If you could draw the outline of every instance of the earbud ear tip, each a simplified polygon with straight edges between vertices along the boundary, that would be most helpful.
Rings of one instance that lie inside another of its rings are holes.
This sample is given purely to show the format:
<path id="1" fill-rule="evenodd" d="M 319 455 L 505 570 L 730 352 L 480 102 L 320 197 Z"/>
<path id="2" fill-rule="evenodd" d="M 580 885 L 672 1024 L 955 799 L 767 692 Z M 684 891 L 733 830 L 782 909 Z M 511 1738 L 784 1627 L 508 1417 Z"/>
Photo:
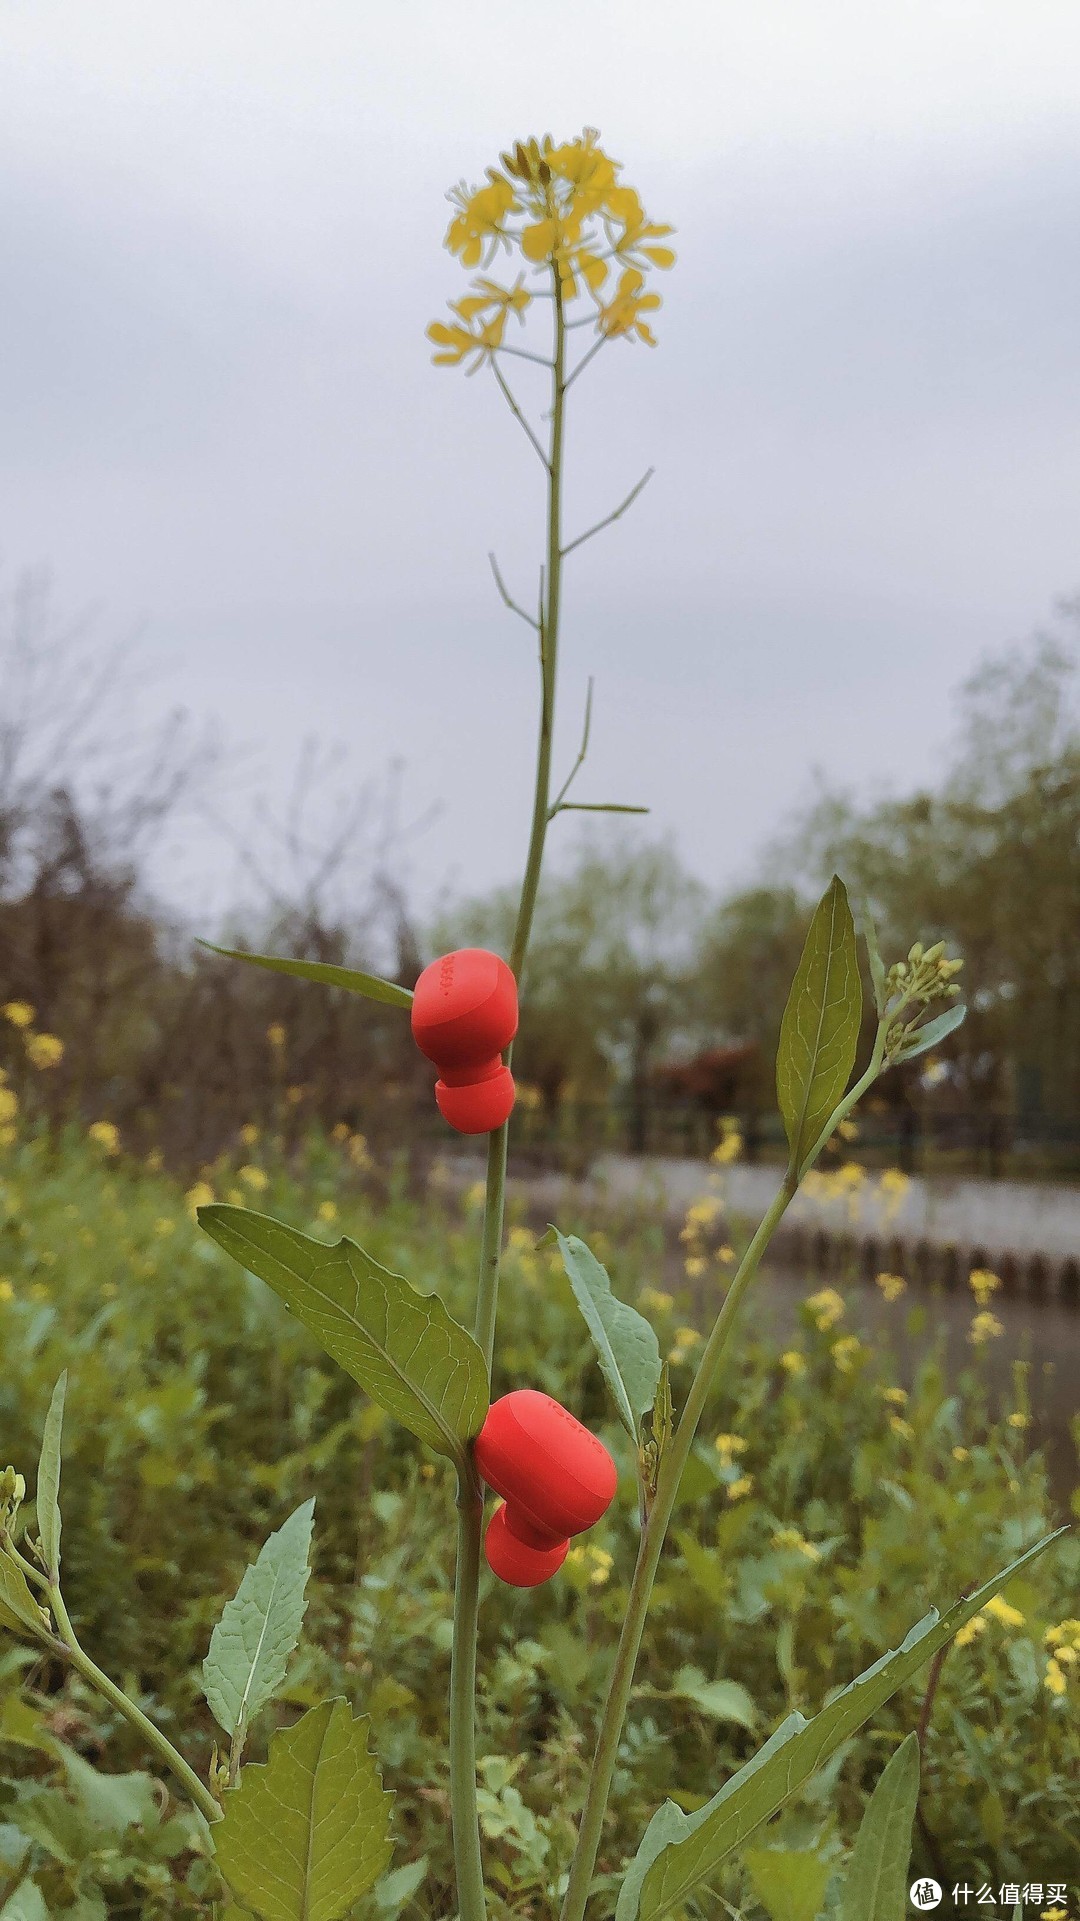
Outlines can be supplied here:
<path id="1" fill-rule="evenodd" d="M 438 1108 L 444 1119 L 457 1131 L 467 1134 L 477 1134 L 490 1132 L 502 1126 L 509 1117 L 515 1103 L 515 1086 L 510 1070 L 503 1065 L 491 1078 L 467 1085 L 451 1085 L 440 1079 L 436 1084 L 435 1091 Z"/>
<path id="2" fill-rule="evenodd" d="M 543 1584 L 557 1572 L 565 1560 L 569 1547 L 569 1540 L 565 1539 L 548 1548 L 540 1549 L 527 1545 L 510 1532 L 506 1524 L 505 1505 L 503 1501 L 493 1512 L 484 1540 L 485 1557 L 492 1572 L 506 1584 L 521 1588 L 530 1588 Z"/>

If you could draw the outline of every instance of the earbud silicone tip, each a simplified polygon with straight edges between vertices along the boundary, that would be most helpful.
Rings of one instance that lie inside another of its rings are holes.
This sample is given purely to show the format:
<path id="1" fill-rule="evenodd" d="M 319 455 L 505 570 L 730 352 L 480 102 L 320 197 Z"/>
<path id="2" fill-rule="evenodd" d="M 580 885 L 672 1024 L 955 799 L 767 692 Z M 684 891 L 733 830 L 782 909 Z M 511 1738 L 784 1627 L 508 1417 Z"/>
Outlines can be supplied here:
<path id="1" fill-rule="evenodd" d="M 511 1071 L 501 1064 L 498 1072 L 489 1079 L 460 1086 L 453 1086 L 440 1079 L 435 1084 L 436 1101 L 440 1114 L 455 1130 L 467 1134 L 477 1134 L 490 1132 L 500 1127 L 508 1118 L 515 1103 L 515 1087 Z"/>
<path id="2" fill-rule="evenodd" d="M 533 1547 L 520 1540 L 507 1526 L 505 1502 L 500 1504 L 493 1513 L 485 1535 L 484 1546 L 486 1560 L 493 1573 L 506 1584 L 521 1588 L 530 1588 L 543 1584 L 561 1568 L 569 1548 L 569 1539 L 563 1539 L 546 1548 Z"/>

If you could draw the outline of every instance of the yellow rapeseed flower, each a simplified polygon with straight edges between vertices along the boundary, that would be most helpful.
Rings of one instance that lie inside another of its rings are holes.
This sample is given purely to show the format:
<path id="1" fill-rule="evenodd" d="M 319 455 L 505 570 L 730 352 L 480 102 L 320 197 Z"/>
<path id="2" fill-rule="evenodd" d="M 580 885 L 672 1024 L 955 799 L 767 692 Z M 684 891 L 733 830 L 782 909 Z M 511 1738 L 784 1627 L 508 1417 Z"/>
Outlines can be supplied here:
<path id="1" fill-rule="evenodd" d="M 0 1086 L 0 1123 L 9 1123 L 18 1112 L 19 1103 L 16 1094 L 9 1088 Z"/>
<path id="2" fill-rule="evenodd" d="M 726 1489 L 727 1499 L 731 1502 L 735 1502 L 750 1494 L 754 1485 L 752 1476 L 744 1475 L 729 1483 Z"/>
<path id="3" fill-rule="evenodd" d="M 10 1280 L 6 1277 L 0 1277 L 0 1302 L 10 1302 L 14 1296 L 14 1287 Z"/>
<path id="4" fill-rule="evenodd" d="M 1060 1696 L 1066 1692 L 1067 1684 L 1067 1676 L 1056 1658 L 1052 1658 L 1048 1661 L 1043 1685 L 1053 1694 Z"/>
<path id="5" fill-rule="evenodd" d="M 175 1232 L 177 1224 L 171 1217 L 158 1217 L 154 1225 L 156 1234 L 164 1238 L 170 1236 Z"/>
<path id="6" fill-rule="evenodd" d="M 58 1065 L 63 1058 L 64 1044 L 58 1037 L 47 1033 L 38 1033 L 26 1036 L 25 1049 L 28 1059 L 35 1068 L 46 1070 Z"/>
<path id="7" fill-rule="evenodd" d="M 325 1200 L 318 1206 L 318 1218 L 324 1222 L 331 1223 L 337 1219 L 338 1211 L 336 1203 L 332 1200 Z"/>
<path id="8" fill-rule="evenodd" d="M 20 1029 L 28 1027 L 33 1021 L 35 1014 L 35 1008 L 27 1001 L 13 1000 L 3 1005 L 0 1011 L 10 1024 Z"/>
<path id="9" fill-rule="evenodd" d="M 369 1171 L 373 1167 L 373 1162 L 368 1150 L 366 1138 L 363 1134 L 357 1132 L 350 1137 L 348 1145 L 348 1155 L 351 1162 L 356 1169 L 361 1172 Z"/>
<path id="10" fill-rule="evenodd" d="M 253 1145 L 258 1141 L 260 1134 L 258 1126 L 253 1123 L 246 1123 L 240 1128 L 239 1133 L 240 1140 L 247 1146 Z"/>
<path id="11" fill-rule="evenodd" d="M 907 1404 L 908 1398 L 907 1391 L 897 1385 L 883 1390 L 883 1398 L 891 1404 L 902 1408 Z"/>
<path id="12" fill-rule="evenodd" d="M 815 1544 L 804 1537 L 799 1530 L 793 1527 L 785 1527 L 774 1532 L 771 1538 L 773 1546 L 795 1550 L 811 1561 L 820 1560 L 820 1550 Z"/>
<path id="13" fill-rule="evenodd" d="M 862 1345 L 857 1336 L 847 1335 L 834 1342 L 830 1350 L 835 1364 L 841 1373 L 850 1373 L 856 1360 L 862 1352 Z"/>
<path id="14" fill-rule="evenodd" d="M 845 1304 L 842 1297 L 835 1289 L 825 1288 L 808 1297 L 805 1303 L 810 1312 L 819 1331 L 826 1331 L 835 1325 L 845 1314 Z"/>
<path id="15" fill-rule="evenodd" d="M 199 1180 L 185 1193 L 185 1204 L 190 1215 L 194 1220 L 197 1209 L 212 1204 L 215 1198 L 214 1189 L 205 1180 Z"/>
<path id="16" fill-rule="evenodd" d="M 707 1269 L 708 1262 L 702 1255 L 691 1255 L 684 1260 L 684 1270 L 688 1278 L 694 1279 L 700 1277 Z"/>
<path id="17" fill-rule="evenodd" d="M 957 1646 L 967 1646 L 985 1629 L 986 1623 L 983 1613 L 977 1613 L 957 1631 L 955 1638 Z"/>
<path id="18" fill-rule="evenodd" d="M 970 1451 L 967 1447 L 960 1445 L 955 1445 L 952 1450 L 952 1458 L 958 1462 L 965 1462 L 970 1459 Z"/>
<path id="19" fill-rule="evenodd" d="M 734 1457 L 745 1452 L 748 1444 L 745 1438 L 735 1434 L 721 1433 L 715 1437 L 713 1446 L 719 1454 L 724 1465 L 729 1465 Z"/>
<path id="20" fill-rule="evenodd" d="M 119 1132 L 114 1123 L 104 1120 L 91 1123 L 87 1131 L 88 1137 L 103 1149 L 108 1155 L 114 1155 L 119 1152 L 120 1141 Z"/>
<path id="21" fill-rule="evenodd" d="M 977 1305 L 983 1309 L 987 1308 L 992 1295 L 1002 1288 L 1003 1283 L 999 1276 L 987 1269 L 973 1269 L 969 1275 L 969 1286 L 976 1299 Z"/>
<path id="22" fill-rule="evenodd" d="M 992 1313 L 985 1310 L 974 1315 L 970 1325 L 968 1339 L 971 1344 L 978 1346 L 983 1345 L 991 1339 L 997 1338 L 1004 1333 L 1004 1324 Z"/>
<path id="23" fill-rule="evenodd" d="M 269 1183 L 268 1176 L 262 1168 L 252 1165 L 245 1165 L 238 1170 L 237 1179 L 254 1192 L 264 1192 Z"/>
<path id="24" fill-rule="evenodd" d="M 780 1354 L 780 1364 L 790 1375 L 795 1376 L 804 1372 L 806 1368 L 806 1363 L 802 1354 L 798 1350 L 790 1349 Z"/>
<path id="25" fill-rule="evenodd" d="M 1026 1430 L 1031 1424 L 1031 1415 L 1021 1410 L 1015 1410 L 1008 1415 L 1007 1420 L 1010 1426 L 1021 1431 Z"/>
<path id="26" fill-rule="evenodd" d="M 1008 1603 L 999 1595 L 995 1595 L 985 1605 L 983 1612 L 992 1616 L 1006 1626 L 1018 1627 L 1023 1625 L 1025 1618 L 1023 1613 Z"/>
<path id="27" fill-rule="evenodd" d="M 890 1430 L 901 1438 L 909 1438 L 913 1437 L 914 1430 L 910 1423 L 902 1417 L 894 1414 L 890 1416 L 889 1423 Z"/>
<path id="28" fill-rule="evenodd" d="M 639 1292 L 638 1303 L 645 1311 L 666 1312 L 670 1311 L 674 1304 L 674 1296 L 648 1285 Z"/>
<path id="29" fill-rule="evenodd" d="M 890 1303 L 896 1300 L 906 1289 L 907 1284 L 905 1279 L 901 1276 L 886 1272 L 881 1272 L 876 1277 L 876 1284 L 886 1301 Z"/>

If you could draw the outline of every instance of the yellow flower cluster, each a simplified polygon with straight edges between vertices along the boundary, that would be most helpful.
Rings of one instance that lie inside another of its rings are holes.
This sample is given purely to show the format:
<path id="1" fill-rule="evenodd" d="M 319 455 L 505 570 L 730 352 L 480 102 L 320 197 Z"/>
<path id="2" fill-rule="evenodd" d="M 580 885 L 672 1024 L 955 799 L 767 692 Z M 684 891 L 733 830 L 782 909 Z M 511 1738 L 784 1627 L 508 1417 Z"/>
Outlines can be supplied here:
<path id="1" fill-rule="evenodd" d="M 824 1333 L 836 1325 L 845 1313 L 845 1304 L 842 1297 L 835 1289 L 825 1288 L 808 1297 L 805 1304 L 811 1315 L 818 1330 Z"/>
<path id="2" fill-rule="evenodd" d="M 104 1150 L 109 1156 L 119 1153 L 120 1138 L 118 1129 L 113 1122 L 102 1120 L 91 1124 L 88 1129 L 88 1137 Z"/>
<path id="3" fill-rule="evenodd" d="M 735 1502 L 749 1495 L 753 1487 L 753 1476 L 743 1475 L 727 1485 L 726 1492 L 729 1502 Z"/>
<path id="4" fill-rule="evenodd" d="M 968 1337 L 970 1343 L 975 1346 L 985 1345 L 989 1340 L 1001 1336 L 1004 1331 L 1004 1325 L 993 1313 L 985 1311 L 974 1314 L 970 1325 Z"/>
<path id="5" fill-rule="evenodd" d="M 1044 1683 L 1049 1692 L 1059 1696 L 1065 1694 L 1069 1672 L 1076 1673 L 1080 1662 L 1080 1619 L 1069 1618 L 1045 1630 L 1044 1641 L 1049 1653 Z"/>
<path id="6" fill-rule="evenodd" d="M 711 1156 L 712 1161 L 718 1165 L 728 1165 L 738 1160 L 743 1148 L 743 1139 L 737 1120 L 729 1116 L 720 1118 L 719 1125 L 721 1137 Z"/>
<path id="7" fill-rule="evenodd" d="M 63 1058 L 64 1044 L 58 1037 L 48 1033 L 35 1033 L 27 1036 L 25 1043 L 26 1054 L 32 1066 L 40 1070 L 48 1070 L 58 1065 Z"/>
<path id="8" fill-rule="evenodd" d="M 213 1203 L 215 1198 L 214 1189 L 204 1180 L 199 1180 L 185 1193 L 185 1204 L 192 1219 L 194 1220 L 198 1209 Z"/>
<path id="9" fill-rule="evenodd" d="M 657 1289 L 647 1284 L 640 1292 L 638 1296 L 638 1305 L 646 1312 L 652 1311 L 660 1313 L 669 1312 L 674 1305 L 674 1298 L 672 1294 Z"/>
<path id="10" fill-rule="evenodd" d="M 501 167 L 487 167 L 487 185 L 470 189 L 463 181 L 447 196 L 456 209 L 444 241 L 467 269 L 491 266 L 499 250 L 519 251 L 527 270 L 541 270 L 560 306 L 584 292 L 594 300 L 598 337 L 635 334 L 652 346 L 656 342 L 643 315 L 661 306 L 660 295 L 644 292 L 645 275 L 652 267 L 669 268 L 676 258 L 671 248 L 660 243 L 673 229 L 648 221 L 637 192 L 619 183 L 620 165 L 599 147 L 597 130 L 587 127 L 580 138 L 556 146 L 550 136 L 518 143 L 500 157 Z M 473 292 L 450 304 L 453 322 L 433 322 L 426 331 L 437 348 L 435 365 L 458 365 L 475 355 L 474 368 L 501 350 L 508 316 L 515 313 L 522 322 L 534 296 L 521 272 L 510 287 L 489 278 L 486 272 L 473 280 Z M 614 292 L 604 290 L 611 271 L 619 270 Z"/>
<path id="11" fill-rule="evenodd" d="M 804 1373 L 806 1369 L 806 1362 L 804 1357 L 798 1350 L 790 1349 L 780 1353 L 780 1364 L 788 1374 L 794 1377 Z"/>
<path id="12" fill-rule="evenodd" d="M 33 1021 L 35 1014 L 35 1009 L 29 1002 L 15 1000 L 4 1004 L 0 1011 L 5 1019 L 13 1026 L 19 1029 L 27 1028 Z"/>
<path id="13" fill-rule="evenodd" d="M 880 1272 L 876 1277 L 875 1283 L 888 1303 L 894 1302 L 906 1289 L 907 1284 L 904 1278 L 898 1275 L 885 1272 Z"/>
<path id="14" fill-rule="evenodd" d="M 693 1349 L 702 1342 L 703 1337 L 696 1329 L 686 1326 L 675 1329 L 675 1344 L 667 1356 L 670 1365 L 680 1365 L 688 1359 Z"/>
<path id="15" fill-rule="evenodd" d="M 969 1286 L 980 1309 L 987 1309 L 993 1295 L 1002 1288 L 1003 1283 L 999 1276 L 987 1269 L 973 1269 L 969 1275 Z"/>
<path id="16" fill-rule="evenodd" d="M 856 1335 L 845 1335 L 834 1342 L 831 1347 L 832 1358 L 839 1372 L 846 1374 L 851 1372 L 856 1362 L 861 1356 L 863 1351 L 862 1344 Z"/>
<path id="17" fill-rule="evenodd" d="M 609 1579 L 614 1563 L 611 1554 L 598 1545 L 590 1543 L 570 1548 L 566 1558 L 569 1567 L 585 1577 L 589 1586 L 599 1587 L 605 1585 Z"/>
<path id="18" fill-rule="evenodd" d="M 1006 1627 L 1017 1628 L 1024 1626 L 1025 1618 L 1022 1612 L 1008 1603 L 999 1595 L 995 1595 L 985 1604 L 984 1608 L 959 1629 L 955 1637 L 957 1646 L 967 1646 L 984 1631 L 989 1617 Z"/>
<path id="19" fill-rule="evenodd" d="M 796 1551 L 812 1562 L 820 1559 L 820 1549 L 805 1537 L 795 1527 L 785 1527 L 774 1532 L 770 1540 L 774 1547 Z"/>
<path id="20" fill-rule="evenodd" d="M 745 1438 L 735 1434 L 721 1433 L 714 1439 L 714 1447 L 721 1459 L 721 1463 L 725 1466 L 731 1465 L 735 1456 L 740 1455 L 745 1452 L 748 1444 Z"/>
<path id="21" fill-rule="evenodd" d="M 679 1238 L 687 1249 L 683 1270 L 690 1279 L 700 1278 L 707 1270 L 709 1257 L 708 1238 L 710 1233 L 723 1218 L 724 1209 L 722 1200 L 716 1195 L 704 1195 L 691 1203 L 687 1210 Z M 733 1249 L 725 1243 L 716 1250 L 715 1258 L 722 1265 L 729 1265 L 734 1258 Z"/>

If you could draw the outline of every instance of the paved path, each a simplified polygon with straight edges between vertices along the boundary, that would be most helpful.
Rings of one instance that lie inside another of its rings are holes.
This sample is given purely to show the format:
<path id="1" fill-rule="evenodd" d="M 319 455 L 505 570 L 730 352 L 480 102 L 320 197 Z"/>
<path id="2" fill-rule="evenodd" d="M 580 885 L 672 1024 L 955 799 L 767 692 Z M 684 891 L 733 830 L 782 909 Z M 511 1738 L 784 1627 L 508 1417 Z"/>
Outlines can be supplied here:
<path id="1" fill-rule="evenodd" d="M 1080 1260 L 1080 1188 L 998 1181 L 911 1178 L 902 1193 L 895 1192 L 871 1171 L 855 1192 L 832 1199 L 802 1192 L 789 1208 L 789 1223 L 864 1240 L 898 1238 L 908 1246 L 917 1242 L 984 1250 L 989 1258 L 1043 1256 L 1056 1261 Z M 682 1215 L 691 1201 L 711 1192 L 721 1196 L 729 1212 L 738 1217 L 760 1218 L 775 1191 L 780 1171 L 776 1167 L 732 1166 L 717 1175 L 701 1160 L 608 1156 L 597 1159 L 586 1182 L 551 1173 L 511 1182 L 511 1186 L 551 1205 L 572 1200 L 577 1206 L 649 1200 L 668 1214 Z M 483 1178 L 483 1163 L 470 1157 L 453 1165 L 468 1168 L 467 1179 Z"/>

